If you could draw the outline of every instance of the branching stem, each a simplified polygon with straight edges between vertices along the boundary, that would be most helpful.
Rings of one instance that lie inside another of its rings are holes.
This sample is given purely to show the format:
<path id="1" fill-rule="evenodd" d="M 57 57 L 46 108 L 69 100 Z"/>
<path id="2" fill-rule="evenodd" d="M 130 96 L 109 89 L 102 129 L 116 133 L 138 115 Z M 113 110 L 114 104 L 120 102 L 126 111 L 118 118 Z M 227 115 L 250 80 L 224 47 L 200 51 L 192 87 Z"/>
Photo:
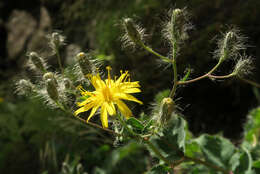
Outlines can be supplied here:
<path id="1" fill-rule="evenodd" d="M 165 62 L 171 63 L 173 61 L 168 58 L 158 53 L 151 48 L 147 46 L 143 43 L 141 42 L 140 44 L 144 49 L 153 54 L 161 59 Z"/>

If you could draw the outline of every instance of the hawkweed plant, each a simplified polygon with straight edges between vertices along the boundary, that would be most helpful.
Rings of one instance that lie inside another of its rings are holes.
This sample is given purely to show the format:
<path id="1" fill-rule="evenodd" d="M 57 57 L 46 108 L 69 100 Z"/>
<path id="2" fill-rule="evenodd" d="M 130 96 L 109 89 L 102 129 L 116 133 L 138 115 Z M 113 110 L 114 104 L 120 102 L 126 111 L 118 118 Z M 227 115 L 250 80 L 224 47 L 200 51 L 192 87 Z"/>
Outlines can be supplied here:
<path id="1" fill-rule="evenodd" d="M 214 79 L 221 79 L 236 78 L 252 85 L 256 87 L 260 87 L 257 83 L 246 78 L 253 72 L 253 59 L 249 56 L 245 54 L 246 45 L 245 38 L 237 28 L 231 28 L 228 32 L 222 33 L 217 43 L 217 47 L 213 55 L 217 62 L 208 72 L 198 77 L 192 78 L 190 76 L 191 72 L 189 70 L 184 77 L 179 80 L 178 63 L 178 57 L 181 53 L 181 47 L 189 37 L 188 31 L 193 28 L 188 11 L 184 8 L 170 10 L 162 30 L 162 35 L 171 46 L 171 50 L 168 56 L 161 55 L 145 43 L 145 30 L 131 18 L 125 18 L 121 21 L 124 32 L 122 39 L 122 45 L 141 48 L 156 56 L 162 61 L 170 65 L 173 69 L 172 73 L 174 78 L 172 88 L 168 94 L 164 97 L 151 113 L 151 117 L 142 117 L 134 116 L 131 110 L 124 101 L 131 101 L 143 105 L 142 101 L 134 97 L 134 94 L 141 92 L 139 81 L 130 81 L 130 72 L 121 70 L 119 78 L 111 76 L 112 67 L 106 66 L 107 76 L 103 76 L 100 63 L 89 53 L 82 52 L 75 55 L 76 64 L 74 68 L 69 70 L 62 66 L 62 59 L 60 55 L 60 49 L 64 44 L 65 37 L 56 32 L 48 36 L 49 44 L 58 59 L 59 69 L 57 72 L 51 72 L 44 58 L 40 57 L 35 51 L 28 54 L 28 65 L 32 70 L 37 71 L 40 75 L 38 80 L 33 83 L 28 79 L 22 79 L 16 84 L 18 93 L 22 95 L 33 96 L 37 96 L 43 98 L 46 104 L 53 108 L 58 108 L 88 125 L 111 133 L 117 141 L 127 142 L 129 140 L 135 140 L 144 145 L 149 151 L 151 156 L 159 160 L 157 164 L 151 163 L 147 173 L 195 173 L 254 174 L 259 167 L 260 161 L 251 154 L 259 138 L 258 134 L 245 132 L 245 136 L 250 138 L 244 140 L 244 141 L 239 147 L 235 147 L 230 141 L 221 136 L 213 136 L 204 134 L 197 138 L 192 137 L 192 134 L 188 130 L 186 121 L 176 111 L 176 88 L 196 82 L 205 78 Z M 228 59 L 235 62 L 232 72 L 228 74 L 216 74 L 216 70 Z M 101 124 L 98 122 L 92 122 L 91 119 L 94 115 L 100 116 Z"/>

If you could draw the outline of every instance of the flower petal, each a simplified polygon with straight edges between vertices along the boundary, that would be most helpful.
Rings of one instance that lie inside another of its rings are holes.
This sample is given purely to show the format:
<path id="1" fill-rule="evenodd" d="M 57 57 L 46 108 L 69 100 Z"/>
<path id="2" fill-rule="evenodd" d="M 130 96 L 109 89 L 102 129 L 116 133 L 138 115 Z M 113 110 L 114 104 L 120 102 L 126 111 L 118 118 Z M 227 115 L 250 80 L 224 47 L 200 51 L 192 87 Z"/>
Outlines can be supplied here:
<path id="1" fill-rule="evenodd" d="M 143 104 L 142 101 L 141 101 L 137 99 L 133 96 L 125 93 L 118 93 L 117 96 L 120 100 L 121 99 L 128 100 L 136 102 L 140 104 Z"/>
<path id="2" fill-rule="evenodd" d="M 130 118 L 128 117 L 132 116 L 132 112 L 131 111 L 128 107 L 123 101 L 119 100 L 117 100 L 116 103 L 118 107 L 118 108 L 123 115 L 127 118 Z"/>
<path id="3" fill-rule="evenodd" d="M 104 102 L 104 106 L 108 112 L 110 116 L 111 115 L 115 115 L 116 114 L 116 110 L 114 104 L 111 102 Z"/>
<path id="4" fill-rule="evenodd" d="M 88 104 L 80 108 L 73 113 L 77 116 L 79 113 L 88 111 L 90 109 L 94 106 L 94 103 L 89 103 L 91 104 Z"/>
<path id="5" fill-rule="evenodd" d="M 107 117 L 107 111 L 105 106 L 103 105 L 101 108 L 101 118 L 102 126 L 106 128 L 108 127 L 108 117 L 107 119 L 108 115 Z"/>
<path id="6" fill-rule="evenodd" d="M 93 107 L 89 116 L 87 120 L 87 123 L 95 113 L 100 106 L 99 104 Z"/>

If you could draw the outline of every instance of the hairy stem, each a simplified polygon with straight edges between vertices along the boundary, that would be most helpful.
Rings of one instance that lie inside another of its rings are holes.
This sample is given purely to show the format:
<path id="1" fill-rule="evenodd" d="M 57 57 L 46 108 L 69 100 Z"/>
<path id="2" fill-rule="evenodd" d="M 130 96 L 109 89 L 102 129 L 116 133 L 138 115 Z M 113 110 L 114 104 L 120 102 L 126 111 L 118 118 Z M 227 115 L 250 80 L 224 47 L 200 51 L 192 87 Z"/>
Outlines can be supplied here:
<path id="1" fill-rule="evenodd" d="M 172 63 L 174 75 L 174 82 L 173 87 L 170 93 L 170 98 L 174 98 L 175 93 L 178 85 L 178 79 L 177 66 L 176 62 L 177 52 L 177 44 L 175 43 L 173 43 L 173 59 L 172 57 L 173 62 Z"/>
<path id="2" fill-rule="evenodd" d="M 140 43 L 141 46 L 146 50 L 151 53 L 155 55 L 164 61 L 169 63 L 172 62 L 170 59 L 164 56 L 163 56 L 160 54 L 156 52 L 151 48 L 145 45 L 143 44 L 145 43 Z"/>
<path id="3" fill-rule="evenodd" d="M 55 51 L 57 56 L 59 67 L 61 71 L 62 76 L 64 73 L 61 61 L 61 56 L 60 55 L 59 48 L 56 48 Z"/>

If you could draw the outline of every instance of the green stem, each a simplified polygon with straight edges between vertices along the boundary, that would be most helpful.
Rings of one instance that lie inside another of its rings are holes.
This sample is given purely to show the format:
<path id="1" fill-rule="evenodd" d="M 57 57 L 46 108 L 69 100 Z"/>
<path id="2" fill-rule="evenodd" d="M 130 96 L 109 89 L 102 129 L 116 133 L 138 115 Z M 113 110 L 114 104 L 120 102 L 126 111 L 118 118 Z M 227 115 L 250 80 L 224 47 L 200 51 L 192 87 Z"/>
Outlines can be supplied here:
<path id="1" fill-rule="evenodd" d="M 62 65 L 61 60 L 60 51 L 59 53 L 59 48 L 57 48 L 55 49 L 58 61 L 59 67 L 61 71 L 62 76 L 64 74 Z"/>
<path id="2" fill-rule="evenodd" d="M 216 170 L 219 171 L 223 172 L 224 174 L 228 174 L 231 172 L 220 167 L 213 164 L 209 163 L 205 161 L 199 160 L 201 159 L 185 156 L 185 157 L 184 156 L 185 160 L 190 161 L 192 161 L 198 164 L 201 164 L 208 167 Z"/>
<path id="3" fill-rule="evenodd" d="M 163 60 L 164 61 L 170 63 L 172 62 L 170 59 L 164 56 L 163 56 L 160 54 L 156 52 L 151 48 L 145 45 L 143 45 L 145 44 L 141 42 L 140 44 L 144 49 L 153 54 L 157 56 Z"/>
<path id="4" fill-rule="evenodd" d="M 223 61 L 219 61 L 209 72 L 201 76 L 194 79 L 193 79 L 186 81 L 182 81 L 176 82 L 180 85 L 182 85 L 192 83 L 202 79 L 207 78 L 210 76 L 213 76 L 211 74 L 219 67 L 222 62 Z"/>
<path id="5" fill-rule="evenodd" d="M 219 76 L 217 76 L 209 74 L 208 77 L 210 78 L 219 79 L 223 79 L 230 78 L 236 75 L 233 73 L 231 73 L 231 74 Z"/>
<path id="6" fill-rule="evenodd" d="M 177 54 L 177 44 L 174 44 L 173 42 L 173 59 L 172 57 L 173 63 L 172 61 L 174 76 L 174 82 L 173 87 L 170 93 L 170 98 L 174 98 L 175 93 L 178 85 L 178 79 L 177 66 L 176 62 Z"/>

